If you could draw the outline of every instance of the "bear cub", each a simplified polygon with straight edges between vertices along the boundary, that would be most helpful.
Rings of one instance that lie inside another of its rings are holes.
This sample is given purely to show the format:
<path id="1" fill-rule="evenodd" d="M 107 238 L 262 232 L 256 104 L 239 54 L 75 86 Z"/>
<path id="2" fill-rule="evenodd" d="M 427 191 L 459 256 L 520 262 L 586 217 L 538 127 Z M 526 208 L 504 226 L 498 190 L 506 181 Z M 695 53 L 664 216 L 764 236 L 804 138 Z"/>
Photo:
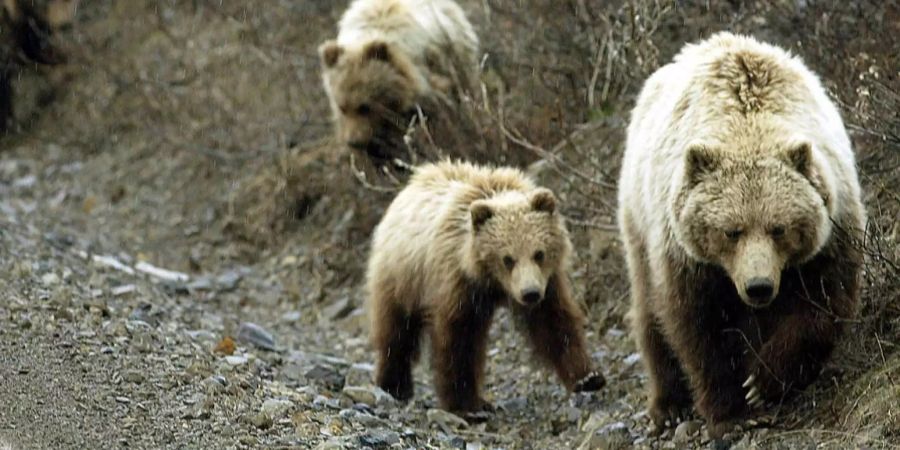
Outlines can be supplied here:
<path id="1" fill-rule="evenodd" d="M 470 92 L 477 75 L 478 39 L 471 24 L 459 6 L 451 0 L 355 0 L 340 19 L 338 38 L 322 43 L 319 48 L 325 90 L 331 106 L 337 140 L 377 160 L 388 159 L 403 146 L 403 136 L 411 120 L 421 107 L 427 115 L 433 107 L 453 105 L 466 92 Z"/>
<path id="2" fill-rule="evenodd" d="M 491 406 L 480 396 L 487 346 L 488 331 L 496 308 L 508 305 L 539 360 L 551 366 L 569 391 L 599 390 L 606 383 L 602 375 L 592 369 L 583 334 L 584 314 L 571 297 L 567 271 L 573 248 L 552 191 L 538 187 L 520 171 L 509 168 L 488 168 L 465 163 L 444 162 L 417 167 L 407 187 L 400 192 L 375 230 L 367 274 L 368 302 L 372 344 L 377 352 L 376 383 L 396 398 L 406 400 L 413 395 L 412 365 L 418 360 L 422 334 L 430 335 L 434 382 L 441 406 L 449 411 L 466 414 L 488 411 Z"/>
<path id="3" fill-rule="evenodd" d="M 619 221 L 627 256 L 632 298 L 630 321 L 649 376 L 649 414 L 658 427 L 674 424 L 693 405 L 707 420 L 711 436 L 718 437 L 769 402 L 778 402 L 815 380 L 842 335 L 845 323 L 854 315 L 859 298 L 865 216 L 852 148 L 840 116 L 816 76 L 795 56 L 754 39 L 722 32 L 701 43 L 686 46 L 674 60 L 647 79 L 633 112 L 619 184 Z"/>

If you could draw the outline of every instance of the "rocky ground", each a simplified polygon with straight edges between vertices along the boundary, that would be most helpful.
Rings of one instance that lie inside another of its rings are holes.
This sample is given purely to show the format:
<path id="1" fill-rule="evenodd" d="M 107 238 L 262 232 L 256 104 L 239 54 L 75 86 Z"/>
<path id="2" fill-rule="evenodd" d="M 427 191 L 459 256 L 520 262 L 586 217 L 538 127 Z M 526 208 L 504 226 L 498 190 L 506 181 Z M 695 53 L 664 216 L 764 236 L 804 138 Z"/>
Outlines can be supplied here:
<path id="1" fill-rule="evenodd" d="M 119 1 L 84 1 L 75 27 L 63 39 L 72 59 L 66 67 L 26 71 L 17 85 L 17 126 L 0 141 L 0 450 L 35 448 L 454 448 L 458 449 L 795 448 L 895 448 L 900 445 L 897 376 L 896 304 L 888 285 L 869 280 L 865 313 L 883 318 L 875 330 L 863 319 L 857 328 L 881 354 L 862 363 L 852 349 L 843 349 L 836 362 L 807 394 L 721 441 L 708 441 L 702 422 L 692 419 L 658 436 L 651 434 L 643 406 L 644 375 L 622 318 L 628 301 L 620 252 L 605 206 L 615 193 L 598 184 L 595 203 L 587 203 L 551 169 L 540 177 L 578 207 L 570 211 L 580 258 L 574 278 L 591 319 L 588 332 L 594 360 L 610 382 L 602 392 L 569 396 L 547 371 L 535 366 L 505 313 L 499 316 L 492 331 L 486 395 L 498 408 L 488 423 L 470 424 L 437 408 L 427 363 L 418 366 L 415 401 L 401 405 L 371 384 L 372 359 L 363 326 L 361 276 L 369 232 L 392 194 L 364 186 L 350 171 L 346 154 L 328 142 L 327 106 L 318 79 L 315 45 L 330 35 L 345 2 Z M 602 175 L 614 174 L 619 143 L 600 139 L 620 134 L 642 65 L 607 74 L 605 88 L 590 92 L 591 105 L 563 111 L 558 101 L 584 101 L 583 83 L 593 78 L 593 63 L 570 49 L 592 52 L 590 42 L 554 15 L 538 20 L 513 8 L 517 2 L 463 2 L 497 59 L 486 64 L 485 84 L 510 90 L 507 115 L 529 141 L 550 147 L 575 129 L 603 159 Z M 627 2 L 592 20 L 617 26 L 606 41 L 612 53 L 623 34 L 644 32 L 608 59 L 612 65 L 638 60 L 649 67 L 669 57 L 682 41 L 709 29 L 683 9 L 659 11 L 648 2 Z M 868 163 L 868 203 L 884 226 L 886 253 L 873 256 L 869 274 L 897 258 L 897 185 Z M 756 25 L 777 37 L 777 21 L 759 22 L 770 10 L 730 15 L 696 6 L 722 27 Z M 666 14 L 687 28 L 659 25 L 666 34 L 652 39 L 648 23 L 619 22 L 632 3 L 652 18 Z M 554 2 L 532 1 L 522 11 L 542 11 Z M 877 165 L 896 171 L 889 156 Z M 876 67 L 877 55 L 861 63 Z M 554 45 L 564 35 L 572 45 Z"/>

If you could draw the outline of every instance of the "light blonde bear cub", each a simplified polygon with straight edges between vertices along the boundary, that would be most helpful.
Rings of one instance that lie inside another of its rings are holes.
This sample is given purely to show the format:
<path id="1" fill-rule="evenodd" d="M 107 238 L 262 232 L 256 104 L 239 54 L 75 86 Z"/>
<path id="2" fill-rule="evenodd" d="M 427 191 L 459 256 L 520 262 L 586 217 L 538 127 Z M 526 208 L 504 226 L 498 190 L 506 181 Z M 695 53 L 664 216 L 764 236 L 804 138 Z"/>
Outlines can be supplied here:
<path id="1" fill-rule="evenodd" d="M 323 68 L 323 81 L 331 106 L 338 140 L 356 149 L 365 151 L 374 156 L 383 156 L 402 143 L 401 139 L 418 102 L 427 98 L 452 99 L 471 89 L 477 72 L 478 39 L 471 24 L 459 6 L 451 0 L 355 0 L 339 21 L 339 36 L 320 45 L 319 52 Z"/>
<path id="2" fill-rule="evenodd" d="M 692 406 L 707 419 L 711 436 L 719 436 L 768 402 L 777 402 L 814 381 L 858 304 L 865 216 L 851 143 L 838 112 L 815 75 L 798 59 L 780 48 L 745 37 L 722 32 L 698 44 L 687 45 L 671 63 L 659 69 L 647 81 L 633 111 L 619 184 L 619 217 L 631 282 L 632 304 L 630 320 L 649 375 L 649 414 L 658 426 L 673 425 Z"/>
<path id="3" fill-rule="evenodd" d="M 536 359 L 552 367 L 565 386 L 572 391 L 598 390 L 606 383 L 601 373 L 592 371 L 583 331 L 585 316 L 570 294 L 568 272 L 572 245 L 552 191 L 538 187 L 520 171 L 509 168 L 492 168 L 463 163 L 444 162 L 417 167 L 410 181 L 391 204 L 374 234 L 367 275 L 369 297 L 367 305 L 371 324 L 371 340 L 377 352 L 376 383 L 398 399 L 409 399 L 413 393 L 412 365 L 417 361 L 423 333 L 430 336 L 432 363 L 437 394 L 442 408 L 461 413 L 482 413 L 489 406 L 480 395 L 490 326 L 496 308 L 508 306 L 534 350 Z"/>

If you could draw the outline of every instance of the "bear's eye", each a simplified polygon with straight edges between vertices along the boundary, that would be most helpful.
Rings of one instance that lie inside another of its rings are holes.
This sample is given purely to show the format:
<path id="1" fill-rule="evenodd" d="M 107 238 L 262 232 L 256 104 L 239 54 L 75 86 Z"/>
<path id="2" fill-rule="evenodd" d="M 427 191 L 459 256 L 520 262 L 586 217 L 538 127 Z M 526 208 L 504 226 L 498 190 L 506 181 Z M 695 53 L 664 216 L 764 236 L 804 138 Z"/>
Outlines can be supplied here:
<path id="1" fill-rule="evenodd" d="M 503 262 L 505 266 L 508 270 L 512 270 L 513 269 L 515 265 L 515 261 L 512 257 L 507 255 L 508 256 L 504 256 L 503 261 Z"/>
<path id="2" fill-rule="evenodd" d="M 725 231 L 725 233 L 726 237 L 732 240 L 736 240 L 737 239 L 742 235 L 743 231 L 740 229 L 732 229 Z"/>
<path id="3" fill-rule="evenodd" d="M 362 104 L 357 107 L 357 114 L 363 116 L 368 115 L 371 111 L 371 107 L 367 104 Z"/>
<path id="4" fill-rule="evenodd" d="M 542 263 L 545 257 L 544 252 L 539 250 L 540 251 L 535 252 L 533 256 L 535 262 L 540 263 Z"/>
<path id="5" fill-rule="evenodd" d="M 775 226 L 770 230 L 770 234 L 774 237 L 779 237 L 783 236 L 785 232 L 785 228 L 782 226 Z"/>

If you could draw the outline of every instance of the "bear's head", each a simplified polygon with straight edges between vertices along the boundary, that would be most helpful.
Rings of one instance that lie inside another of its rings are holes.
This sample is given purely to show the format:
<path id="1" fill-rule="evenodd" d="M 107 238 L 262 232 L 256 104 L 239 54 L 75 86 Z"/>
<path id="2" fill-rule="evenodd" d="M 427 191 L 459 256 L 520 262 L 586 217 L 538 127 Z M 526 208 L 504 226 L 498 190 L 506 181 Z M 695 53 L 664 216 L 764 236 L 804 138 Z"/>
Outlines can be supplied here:
<path id="1" fill-rule="evenodd" d="M 338 140 L 352 148 L 376 155 L 383 154 L 402 144 L 401 139 L 415 108 L 420 87 L 415 70 L 407 57 L 392 44 L 378 40 L 372 41 L 358 48 L 345 47 L 332 40 L 324 43 L 318 48 L 323 69 L 325 86 L 332 101 L 333 112 L 336 122 Z"/>
<path id="2" fill-rule="evenodd" d="M 556 208 L 556 198 L 549 189 L 538 188 L 528 192 L 512 191 L 502 192 L 490 198 L 474 201 L 469 208 L 471 228 L 468 248 L 471 266 L 475 267 L 479 277 L 486 277 L 499 285 L 514 302 L 526 306 L 534 306 L 544 299 L 549 281 L 567 264 L 571 248 L 568 233 Z"/>
<path id="3" fill-rule="evenodd" d="M 675 208 L 675 228 L 678 239 L 689 255 L 704 262 L 719 266 L 727 272 L 743 302 L 752 307 L 767 307 L 778 294 L 782 271 L 786 267 L 803 263 L 817 254 L 830 237 L 832 224 L 829 215 L 829 197 L 815 164 L 810 142 L 794 140 L 780 145 L 778 149 L 765 155 L 741 155 L 729 154 L 717 147 L 700 144 L 690 146 L 686 154 L 684 180 Z"/>
<path id="4" fill-rule="evenodd" d="M 45 64 L 57 64 L 65 62 L 65 57 L 52 38 L 54 33 L 71 25 L 74 20 L 78 5 L 80 0 L 3 0 L 2 7 L 6 22 L 2 26 L 9 26 L 15 44 L 25 57 L 34 62 Z"/>

